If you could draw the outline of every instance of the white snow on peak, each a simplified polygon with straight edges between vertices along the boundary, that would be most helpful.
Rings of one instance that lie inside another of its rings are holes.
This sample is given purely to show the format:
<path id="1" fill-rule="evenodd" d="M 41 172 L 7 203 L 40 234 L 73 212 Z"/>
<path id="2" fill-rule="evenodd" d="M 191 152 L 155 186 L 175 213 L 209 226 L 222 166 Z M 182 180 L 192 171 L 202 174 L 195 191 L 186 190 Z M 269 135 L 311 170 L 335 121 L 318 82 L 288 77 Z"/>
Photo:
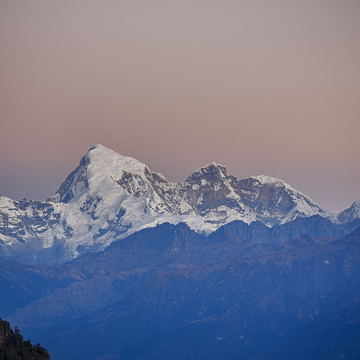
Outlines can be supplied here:
<path id="1" fill-rule="evenodd" d="M 7 197 L 0 195 L 0 209 L 4 208 L 5 209 L 13 205 L 14 201 L 11 199 Z"/>
<path id="2" fill-rule="evenodd" d="M 320 215 L 324 217 L 328 218 L 332 221 L 336 222 L 336 215 L 322 208 L 314 202 L 311 198 L 299 191 L 295 189 L 284 181 L 280 179 L 264 175 L 259 175 L 257 176 L 251 176 L 250 179 L 254 179 L 258 181 L 262 186 L 267 185 L 285 189 L 292 199 L 296 205 L 289 212 L 280 222 L 282 224 L 294 220 L 300 213 L 303 216 L 307 216 Z"/>
<path id="3" fill-rule="evenodd" d="M 288 184 L 284 181 L 280 179 L 272 177 L 265 175 L 260 175 L 256 176 L 252 176 L 248 178 L 254 179 L 260 182 L 262 185 L 269 184 L 277 186 L 282 186 L 286 188 L 286 189 L 290 189 L 295 190 Z"/>
<path id="4" fill-rule="evenodd" d="M 215 162 L 212 162 L 208 164 L 197 169 L 194 173 L 198 173 L 199 172 L 201 173 L 211 168 L 215 168 L 221 171 L 226 170 L 226 167 L 220 164 Z"/>
<path id="5" fill-rule="evenodd" d="M 209 170 L 214 169 L 220 176 L 222 178 L 226 177 L 227 173 L 226 167 L 222 165 L 215 162 L 212 162 L 208 164 L 199 168 L 190 175 L 185 181 L 185 182 L 193 180 L 193 178 L 198 176 L 198 174 L 204 175 L 210 172 L 209 171 Z"/>
<path id="6" fill-rule="evenodd" d="M 353 210 L 354 214 L 354 216 L 360 217 L 360 199 L 356 201 L 352 204 L 351 209 Z"/>
<path id="7" fill-rule="evenodd" d="M 360 216 L 360 199 L 352 203 L 350 207 L 347 209 L 342 212 L 350 212 L 350 211 L 355 215 L 356 215 Z"/>
<path id="8" fill-rule="evenodd" d="M 339 222 L 348 222 L 358 218 L 360 218 L 360 200 L 356 200 L 358 201 L 353 202 L 350 207 L 344 210 L 337 215 L 337 220 L 338 218 Z"/>
<path id="9" fill-rule="evenodd" d="M 224 168 L 226 167 L 221 164 L 214 162 L 212 162 L 203 167 L 205 168 L 212 167 L 220 168 Z"/>
<path id="10" fill-rule="evenodd" d="M 86 156 L 90 161 L 94 168 L 99 168 L 106 169 L 107 172 L 115 172 L 119 173 L 123 171 L 130 172 L 143 172 L 146 167 L 145 164 L 131 157 L 121 155 L 110 149 L 102 145 L 99 144 L 92 147 L 88 152 Z"/>
<path id="11" fill-rule="evenodd" d="M 144 177 L 145 168 L 147 168 L 145 164 L 130 157 L 121 155 L 99 144 L 90 148 L 85 157 L 88 161 L 84 167 L 79 169 L 82 176 L 78 178 L 81 179 L 86 178 L 88 185 L 88 190 L 91 195 L 95 195 L 100 193 L 111 197 L 119 195 L 119 186 L 115 183 L 122 178 L 125 173 L 129 173 Z M 84 186 L 80 186 L 76 183 L 76 189 L 73 189 L 74 195 L 81 195 L 84 190 Z"/>
<path id="12" fill-rule="evenodd" d="M 284 181 L 278 178 L 271 177 L 266 175 L 260 175 L 256 176 L 252 176 L 249 178 L 259 181 L 262 185 L 266 185 L 266 184 L 270 185 L 274 185 L 276 187 L 283 187 L 287 190 L 304 198 L 308 201 L 313 205 L 318 206 L 310 197 L 299 191 L 294 188 L 290 185 Z"/>

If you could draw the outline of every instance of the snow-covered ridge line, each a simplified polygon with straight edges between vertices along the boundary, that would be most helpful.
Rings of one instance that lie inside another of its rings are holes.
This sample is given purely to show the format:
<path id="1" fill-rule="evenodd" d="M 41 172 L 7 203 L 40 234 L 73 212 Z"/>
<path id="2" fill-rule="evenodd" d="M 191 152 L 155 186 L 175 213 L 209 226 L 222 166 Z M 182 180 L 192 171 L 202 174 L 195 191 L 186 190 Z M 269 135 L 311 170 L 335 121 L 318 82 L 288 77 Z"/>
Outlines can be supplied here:
<path id="1" fill-rule="evenodd" d="M 129 157 L 121 155 L 101 145 L 94 145 L 81 160 L 79 165 L 67 178 L 53 197 L 46 202 L 24 201 L 17 202 L 0 196 L 0 255 L 9 256 L 20 253 L 24 256 L 27 252 L 37 261 L 44 261 L 41 257 L 49 257 L 51 262 L 69 260 L 87 251 L 98 251 L 104 249 L 115 240 L 123 238 L 136 231 L 166 222 L 174 224 L 184 222 L 196 232 L 208 234 L 225 224 L 235 220 L 241 220 L 247 223 L 259 220 L 269 227 L 288 222 L 300 217 L 319 215 L 332 221 L 348 221 L 360 216 L 360 206 L 354 205 L 337 216 L 319 207 L 314 201 L 281 180 L 263 175 L 240 179 L 228 174 L 225 167 L 216 163 L 211 163 L 198 169 L 183 182 L 175 183 L 169 181 L 161 174 L 153 172 L 143 163 Z"/>

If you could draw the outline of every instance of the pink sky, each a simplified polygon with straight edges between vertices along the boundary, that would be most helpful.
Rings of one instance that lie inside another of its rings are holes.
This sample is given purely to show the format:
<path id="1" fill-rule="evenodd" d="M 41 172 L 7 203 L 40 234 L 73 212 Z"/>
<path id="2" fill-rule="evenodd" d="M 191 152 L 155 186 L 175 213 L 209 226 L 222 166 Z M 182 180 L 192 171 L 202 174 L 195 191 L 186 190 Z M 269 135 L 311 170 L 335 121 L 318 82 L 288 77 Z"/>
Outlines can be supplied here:
<path id="1" fill-rule="evenodd" d="M 21 1 L 0 0 L 0 167 L 0 194 L 16 199 L 44 199 L 52 195 L 92 145 L 100 143 L 120 153 L 143 161 L 154 171 L 163 173 L 170 181 L 182 181 L 199 167 L 213 161 L 224 164 L 230 173 L 240 178 L 261 174 L 281 178 L 328 210 L 338 213 L 360 197 L 360 2 L 356 0 L 297 1 L 288 0 L 238 1 L 222 0 L 176 1 L 66 0 L 51 2 L 43 0 Z"/>

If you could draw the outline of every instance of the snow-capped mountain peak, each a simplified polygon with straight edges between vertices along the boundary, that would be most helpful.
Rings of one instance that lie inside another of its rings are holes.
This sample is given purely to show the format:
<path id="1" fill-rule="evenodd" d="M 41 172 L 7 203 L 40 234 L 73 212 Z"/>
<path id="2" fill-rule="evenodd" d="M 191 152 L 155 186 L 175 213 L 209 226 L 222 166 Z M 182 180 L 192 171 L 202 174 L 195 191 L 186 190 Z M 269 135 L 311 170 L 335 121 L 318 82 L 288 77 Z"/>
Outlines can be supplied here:
<path id="1" fill-rule="evenodd" d="M 226 167 L 220 164 L 215 162 L 212 162 L 208 164 L 197 169 L 193 174 L 200 173 L 204 174 L 213 173 L 218 173 L 223 172 L 221 173 L 226 173 Z"/>
<path id="2" fill-rule="evenodd" d="M 352 203 L 352 205 L 347 209 L 341 212 L 338 216 L 338 220 L 341 222 L 349 222 L 358 218 L 360 218 L 360 199 Z"/>
<path id="3" fill-rule="evenodd" d="M 81 160 L 79 165 L 68 177 L 51 200 L 64 202 L 77 201 L 85 192 L 94 195 L 106 192 L 110 193 L 115 192 L 119 192 L 119 188 L 118 184 L 125 175 L 130 173 L 144 178 L 144 173 L 147 169 L 146 165 L 130 157 L 121 155 L 109 149 L 102 145 L 98 144 L 90 148 L 86 154 Z"/>
<path id="4" fill-rule="evenodd" d="M 207 183 L 212 183 L 221 182 L 228 176 L 227 171 L 225 166 L 213 162 L 209 164 L 198 169 L 188 177 L 185 181 L 185 183 L 194 183 L 198 185 L 203 185 Z"/>

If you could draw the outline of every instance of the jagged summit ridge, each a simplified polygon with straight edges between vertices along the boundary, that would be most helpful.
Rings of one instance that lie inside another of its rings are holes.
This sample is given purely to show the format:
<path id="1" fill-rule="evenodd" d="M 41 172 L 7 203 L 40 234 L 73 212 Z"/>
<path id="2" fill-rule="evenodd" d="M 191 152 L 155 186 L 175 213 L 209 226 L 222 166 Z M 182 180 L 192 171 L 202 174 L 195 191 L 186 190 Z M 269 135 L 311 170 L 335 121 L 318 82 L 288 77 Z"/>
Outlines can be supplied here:
<path id="1" fill-rule="evenodd" d="M 172 215 L 199 215 L 205 218 L 206 223 L 226 222 L 240 218 L 246 222 L 260 220 L 269 226 L 291 220 L 303 213 L 307 216 L 320 214 L 325 217 L 329 215 L 310 199 L 297 191 L 281 180 L 262 175 L 239 180 L 227 173 L 226 167 L 216 163 L 211 163 L 197 170 L 181 183 L 172 183 L 160 174 L 154 173 L 144 164 L 132 158 L 120 155 L 101 145 L 96 145 L 90 149 L 80 163 L 74 174 L 70 175 L 58 192 L 58 200 L 65 202 L 75 198 L 76 202 L 84 193 L 88 196 L 100 196 L 108 200 L 108 205 L 125 196 L 148 199 L 147 206 L 156 213 Z M 212 231 L 211 227 L 204 225 L 204 231 Z"/>
<path id="2" fill-rule="evenodd" d="M 354 220 L 358 218 L 360 218 L 360 199 L 352 203 L 352 205 L 347 209 L 341 212 L 338 216 L 338 220 L 341 222 L 349 222 Z"/>
<path id="3" fill-rule="evenodd" d="M 279 186 L 283 186 L 290 189 L 294 190 L 291 186 L 284 181 L 280 179 L 272 177 L 265 175 L 259 175 L 255 176 L 251 176 L 249 177 L 256 180 L 263 185 L 267 185 L 272 186 L 270 185 Z"/>
<path id="4" fill-rule="evenodd" d="M 225 166 L 215 163 L 211 163 L 198 169 L 183 182 L 175 183 L 169 181 L 161 174 L 153 172 L 143 163 L 132 158 L 119 154 L 99 144 L 92 147 L 82 158 L 78 166 L 66 179 L 52 198 L 44 202 L 27 201 L 17 202 L 2 197 L 0 204 L 0 256 L 10 257 L 15 253 L 30 254 L 31 261 L 49 262 L 69 260 L 87 251 L 96 251 L 104 249 L 113 241 L 127 236 L 146 227 L 152 227 L 165 222 L 175 224 L 183 222 L 196 232 L 209 234 L 223 225 L 235 220 L 241 220 L 247 223 L 259 221 L 270 227 L 277 224 L 283 224 L 299 217 L 307 217 L 317 215 L 336 221 L 335 216 L 320 207 L 309 198 L 281 180 L 262 175 L 239 179 L 228 173 Z"/>
<path id="5" fill-rule="evenodd" d="M 189 176 L 191 176 L 195 174 L 214 174 L 212 173 L 226 174 L 227 172 L 226 167 L 222 165 L 215 162 L 212 162 L 208 164 L 199 168 Z"/>

